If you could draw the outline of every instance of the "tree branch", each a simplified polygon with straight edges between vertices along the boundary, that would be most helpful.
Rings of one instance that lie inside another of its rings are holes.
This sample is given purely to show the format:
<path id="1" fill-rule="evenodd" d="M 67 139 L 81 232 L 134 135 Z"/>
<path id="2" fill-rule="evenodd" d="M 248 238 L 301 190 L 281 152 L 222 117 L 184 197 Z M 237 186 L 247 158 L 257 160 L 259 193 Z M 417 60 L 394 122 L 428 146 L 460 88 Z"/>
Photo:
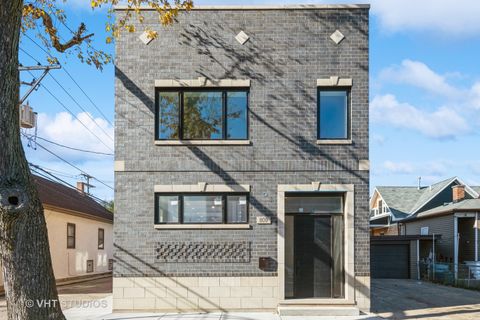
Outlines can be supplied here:
<path id="1" fill-rule="evenodd" d="M 86 27 L 84 23 L 81 23 L 77 30 L 69 41 L 62 43 L 60 42 L 57 29 L 53 25 L 52 19 L 48 13 L 44 10 L 40 8 L 35 7 L 31 4 L 23 6 L 23 17 L 30 15 L 34 19 L 42 19 L 43 24 L 45 28 L 46 33 L 50 36 L 51 43 L 54 48 L 59 52 L 64 52 L 68 49 L 76 45 L 80 44 L 85 40 L 93 36 L 95 34 L 82 35 L 86 32 Z"/>

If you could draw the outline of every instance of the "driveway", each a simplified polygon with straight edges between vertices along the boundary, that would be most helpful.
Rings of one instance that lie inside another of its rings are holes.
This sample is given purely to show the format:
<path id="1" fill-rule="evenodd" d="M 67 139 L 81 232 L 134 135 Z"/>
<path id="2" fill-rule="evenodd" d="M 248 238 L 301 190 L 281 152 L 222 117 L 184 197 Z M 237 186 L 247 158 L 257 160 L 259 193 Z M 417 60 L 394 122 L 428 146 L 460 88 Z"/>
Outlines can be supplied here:
<path id="1" fill-rule="evenodd" d="M 372 301 L 372 312 L 376 313 L 383 318 L 394 319 L 480 319 L 480 291 L 475 291 L 445 286 L 413 280 L 387 279 L 372 279 L 371 287 Z"/>

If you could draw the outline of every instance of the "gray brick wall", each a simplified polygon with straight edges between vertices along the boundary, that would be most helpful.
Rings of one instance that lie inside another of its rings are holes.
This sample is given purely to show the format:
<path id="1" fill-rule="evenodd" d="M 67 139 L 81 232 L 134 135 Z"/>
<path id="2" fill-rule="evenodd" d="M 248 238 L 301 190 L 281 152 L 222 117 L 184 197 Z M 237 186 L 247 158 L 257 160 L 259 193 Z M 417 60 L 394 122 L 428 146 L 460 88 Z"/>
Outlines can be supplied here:
<path id="1" fill-rule="evenodd" d="M 162 275 L 235 275 L 277 275 L 275 270 L 261 271 L 258 266 L 258 257 L 277 258 L 276 185 L 281 184 L 307 184 L 311 182 L 355 184 L 355 275 L 369 276 L 369 241 L 368 208 L 369 171 L 358 171 L 358 160 L 368 158 L 368 9 L 309 9 L 311 10 L 193 11 L 178 18 L 178 23 L 168 27 L 160 27 L 153 12 L 146 13 L 146 21 L 160 36 L 146 47 L 138 38 L 139 33 L 123 34 L 116 42 L 116 72 L 115 91 L 116 107 L 115 134 L 116 160 L 125 161 L 125 171 L 115 173 L 115 198 L 116 212 L 114 232 L 115 252 L 115 276 Z M 154 79 L 195 79 L 200 76 L 216 79 L 228 78 L 251 79 L 249 129 L 251 146 L 154 146 Z M 215 184 L 251 184 L 250 221 L 255 221 L 256 216 L 266 215 L 272 217 L 272 225 L 253 225 L 251 230 L 157 230 L 153 229 L 154 209 L 153 185 L 158 184 L 195 184 L 200 181 Z M 352 145 L 316 145 L 316 79 L 332 76 L 352 78 Z M 226 241 L 251 242 L 251 260 L 245 263 L 161 263 L 156 260 L 155 247 L 160 241 Z M 346 37 L 338 46 L 328 38 L 338 28 Z M 242 29 L 252 38 L 242 46 L 233 37 Z"/>

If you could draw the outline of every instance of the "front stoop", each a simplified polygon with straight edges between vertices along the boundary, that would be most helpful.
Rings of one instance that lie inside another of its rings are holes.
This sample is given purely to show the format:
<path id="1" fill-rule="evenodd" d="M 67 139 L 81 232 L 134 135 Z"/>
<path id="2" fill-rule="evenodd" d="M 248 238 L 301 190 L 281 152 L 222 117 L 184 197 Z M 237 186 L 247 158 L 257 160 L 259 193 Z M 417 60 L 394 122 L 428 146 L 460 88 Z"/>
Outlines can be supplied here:
<path id="1" fill-rule="evenodd" d="M 280 316 L 359 316 L 360 314 L 359 309 L 353 306 L 310 306 L 302 305 L 294 306 L 289 305 L 289 306 L 278 306 L 278 312 Z"/>

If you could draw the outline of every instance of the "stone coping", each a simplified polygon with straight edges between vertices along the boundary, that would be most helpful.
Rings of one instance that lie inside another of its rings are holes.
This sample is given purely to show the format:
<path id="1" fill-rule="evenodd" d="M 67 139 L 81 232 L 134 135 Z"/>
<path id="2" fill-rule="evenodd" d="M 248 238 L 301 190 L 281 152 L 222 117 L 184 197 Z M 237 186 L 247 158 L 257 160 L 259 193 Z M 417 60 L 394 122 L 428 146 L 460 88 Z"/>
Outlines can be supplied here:
<path id="1" fill-rule="evenodd" d="M 305 10 L 328 9 L 369 9 L 371 4 L 298 4 L 296 5 L 244 5 L 246 6 L 238 5 L 228 5 L 196 6 L 191 10 L 202 11 L 221 11 L 219 10 L 231 11 L 240 10 L 238 11 L 255 10 Z M 128 9 L 128 6 L 122 5 L 117 5 L 119 6 L 114 6 L 114 10 L 119 11 L 124 11 Z M 139 10 L 153 11 L 154 9 L 147 7 L 140 7 Z"/>

